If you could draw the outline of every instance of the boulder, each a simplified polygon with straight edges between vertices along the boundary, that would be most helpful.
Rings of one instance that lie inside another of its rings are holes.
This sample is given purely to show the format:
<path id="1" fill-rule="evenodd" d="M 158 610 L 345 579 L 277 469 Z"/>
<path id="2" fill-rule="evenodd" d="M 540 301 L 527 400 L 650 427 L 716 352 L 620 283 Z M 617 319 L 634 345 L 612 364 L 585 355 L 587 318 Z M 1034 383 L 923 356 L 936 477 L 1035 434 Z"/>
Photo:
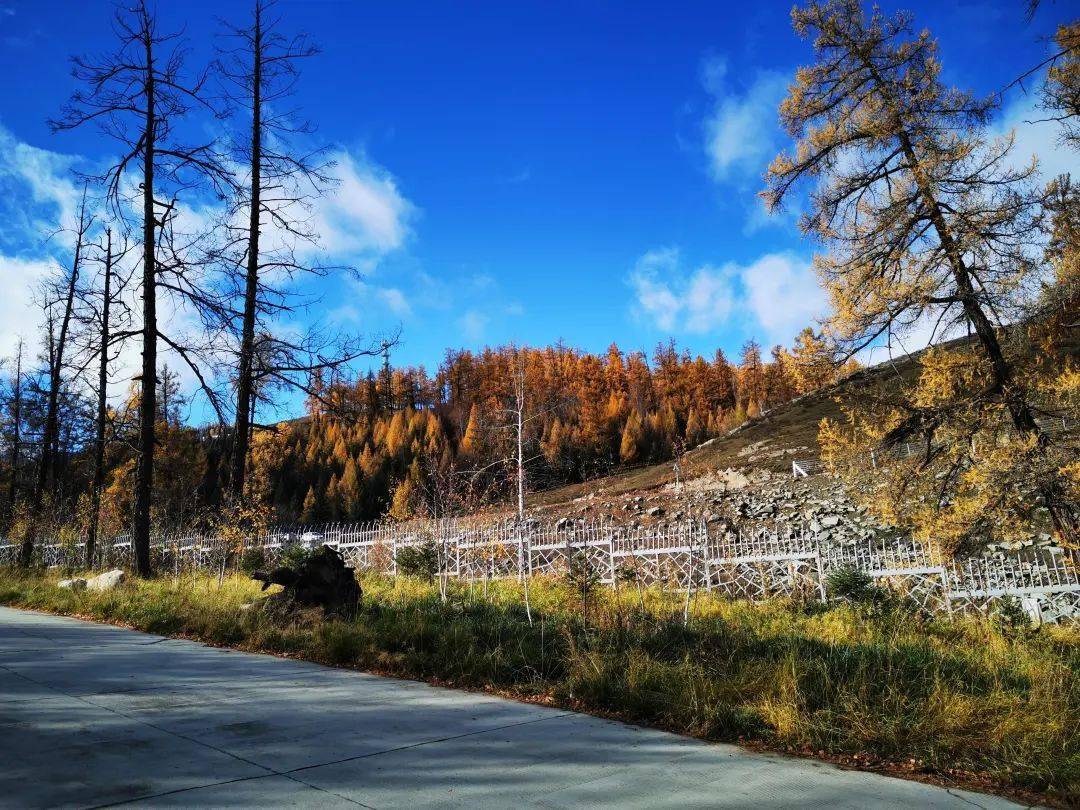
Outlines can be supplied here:
<path id="1" fill-rule="evenodd" d="M 86 579 L 80 578 L 73 578 L 71 579 L 64 579 L 59 581 L 58 587 L 78 591 L 86 589 L 88 583 Z"/>
<path id="2" fill-rule="evenodd" d="M 86 583 L 86 589 L 92 591 L 107 591 L 116 587 L 126 580 L 126 575 L 124 571 L 120 569 L 115 569 L 96 576 L 90 579 Z"/>

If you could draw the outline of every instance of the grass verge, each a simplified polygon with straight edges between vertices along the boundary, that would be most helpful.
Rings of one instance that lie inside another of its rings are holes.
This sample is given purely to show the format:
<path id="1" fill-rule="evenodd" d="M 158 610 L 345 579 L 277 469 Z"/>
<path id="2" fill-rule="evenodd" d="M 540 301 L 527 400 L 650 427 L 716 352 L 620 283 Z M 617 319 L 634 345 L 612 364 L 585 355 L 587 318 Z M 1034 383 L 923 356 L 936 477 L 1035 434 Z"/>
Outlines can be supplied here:
<path id="1" fill-rule="evenodd" d="M 616 717 L 717 741 L 735 741 L 909 776 L 1016 793 L 1063 806 L 1080 803 L 1080 633 L 1071 628 L 1016 629 L 991 620 L 930 618 L 898 609 L 736 602 L 704 593 L 695 598 L 689 625 L 683 626 L 681 596 L 656 590 L 595 591 L 582 605 L 581 591 L 560 580 L 537 580 L 530 587 L 533 623 L 528 623 L 520 584 L 508 580 L 482 585 L 452 584 L 445 604 L 436 585 L 412 578 L 363 576 L 364 604 L 355 621 L 325 620 L 315 612 L 283 621 L 240 606 L 258 598 L 257 584 L 240 578 L 136 581 L 106 593 L 78 593 L 56 587 L 55 577 L 0 568 L 0 604 L 93 618 L 153 632 L 508 695 Z"/>

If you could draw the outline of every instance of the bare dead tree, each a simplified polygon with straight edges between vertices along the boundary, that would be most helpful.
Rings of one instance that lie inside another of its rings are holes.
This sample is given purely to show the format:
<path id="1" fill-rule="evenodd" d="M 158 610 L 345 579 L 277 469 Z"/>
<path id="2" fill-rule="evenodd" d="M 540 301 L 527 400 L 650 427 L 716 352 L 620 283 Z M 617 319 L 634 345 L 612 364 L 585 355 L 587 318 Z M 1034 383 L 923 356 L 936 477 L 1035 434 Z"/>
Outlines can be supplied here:
<path id="1" fill-rule="evenodd" d="M 106 254 L 104 264 L 101 315 L 100 348 L 100 357 L 98 374 L 97 405 L 94 448 L 94 469 L 91 496 L 91 513 L 86 542 L 86 557 L 87 565 L 92 565 L 100 514 L 101 493 L 104 482 L 105 469 L 104 465 L 106 432 L 108 375 L 110 310 L 112 291 L 111 287 L 113 258 L 112 249 L 112 230 L 106 229 Z"/>
<path id="2" fill-rule="evenodd" d="M 101 291 L 87 291 L 86 298 L 100 297 L 99 305 L 90 307 L 89 325 L 88 334 L 95 334 L 96 340 L 88 340 L 87 350 L 88 364 L 97 361 L 95 425 L 93 448 L 93 468 L 90 497 L 90 511 L 86 537 L 86 565 L 92 564 L 100 523 L 102 494 L 106 470 L 105 460 L 110 422 L 108 407 L 108 387 L 110 379 L 110 364 L 115 358 L 115 352 L 122 342 L 124 335 L 120 330 L 113 331 L 115 308 L 120 307 L 124 316 L 130 315 L 120 296 L 126 280 L 117 274 L 116 266 L 129 249 L 126 240 L 114 248 L 112 227 L 105 230 L 105 243 L 102 249 Z"/>
<path id="3" fill-rule="evenodd" d="M 70 268 L 63 268 L 60 275 L 47 283 L 43 291 L 43 306 L 52 318 L 53 307 L 59 306 L 59 331 L 55 336 L 50 326 L 49 339 L 47 403 L 37 478 L 31 500 L 31 514 L 36 517 L 42 506 L 46 496 L 55 490 L 56 478 L 56 456 L 60 430 L 59 418 L 60 396 L 69 331 L 72 323 L 83 253 L 95 218 L 87 209 L 87 189 L 85 184 L 75 225 L 72 263 Z M 30 529 L 25 533 L 20 552 L 20 564 L 27 567 L 32 559 L 35 538 L 34 523 L 32 519 Z"/>
<path id="4" fill-rule="evenodd" d="M 365 345 L 355 340 L 311 333 L 292 338 L 278 336 L 271 321 L 296 310 L 301 302 L 287 287 L 297 275 L 323 275 L 334 269 L 311 258 L 318 246 L 318 235 L 311 224 L 312 206 L 333 182 L 325 147 L 309 149 L 303 145 L 315 129 L 287 105 L 299 78 L 299 64 L 319 52 L 304 34 L 288 36 L 279 31 L 280 18 L 273 14 L 274 0 L 253 0 L 251 19 L 245 26 L 227 26 L 228 47 L 222 50 L 220 63 L 227 101 L 242 117 L 245 135 L 233 145 L 233 158 L 246 174 L 237 182 L 226 226 L 228 237 L 221 252 L 223 262 L 230 270 L 236 298 L 243 300 L 234 327 L 239 336 L 236 352 L 235 401 L 229 487 L 234 497 L 242 497 L 259 390 L 269 403 L 272 391 L 283 389 L 305 389 L 307 379 L 315 372 L 336 369 L 361 356 L 371 356 L 386 345 L 385 341 Z"/>
<path id="5" fill-rule="evenodd" d="M 8 507 L 10 511 L 14 509 L 19 495 L 18 484 L 22 445 L 23 397 L 23 368 L 24 346 L 23 340 L 19 339 L 15 355 L 15 368 L 10 383 L 10 393 L 8 399 L 10 434 L 9 461 L 10 473 Z"/>
<path id="6" fill-rule="evenodd" d="M 512 408 L 516 458 L 517 527 L 519 550 L 524 559 L 519 559 L 519 571 L 523 586 L 526 611 L 529 624 L 533 624 L 529 589 L 531 556 L 531 548 L 526 548 L 530 535 L 521 535 L 525 518 L 525 492 L 526 476 L 524 452 L 524 432 L 527 420 L 525 415 L 526 407 L 526 389 L 525 358 L 523 353 L 515 349 L 513 353 L 512 385 L 513 395 L 513 404 Z"/>
<path id="7" fill-rule="evenodd" d="M 527 352 L 511 343 L 511 366 L 509 370 L 509 387 L 505 406 L 495 412 L 495 421 L 490 428 L 504 435 L 509 434 L 511 445 L 508 452 L 492 463 L 507 470 L 514 483 L 516 507 L 516 523 L 520 546 L 523 556 L 521 571 L 527 617 L 531 625 L 532 621 L 529 587 L 528 564 L 531 553 L 528 543 L 528 532 L 522 533 L 525 526 L 525 498 L 528 487 L 528 465 L 541 457 L 540 453 L 527 454 L 527 446 L 530 441 L 531 425 L 559 408 L 561 402 L 545 402 L 534 404 L 528 398 L 526 366 Z"/>
<path id="8" fill-rule="evenodd" d="M 119 157 L 101 177 L 116 215 L 126 222 L 130 217 L 128 204 L 141 197 L 142 269 L 139 290 L 142 312 L 142 365 L 140 377 L 139 450 L 133 521 L 133 542 L 138 575 L 150 576 L 151 564 L 149 555 L 155 447 L 155 385 L 159 337 L 157 311 L 160 274 L 158 263 L 161 233 L 175 213 L 179 194 L 207 181 L 221 194 L 227 174 L 212 141 L 192 145 L 184 143 L 178 135 L 181 121 L 196 109 L 213 113 L 204 89 L 207 76 L 205 71 L 188 80 L 185 67 L 187 51 L 179 34 L 162 32 L 147 0 L 133 0 L 118 9 L 113 23 L 117 42 L 114 52 L 99 58 L 75 57 L 73 74 L 86 88 L 75 91 L 58 120 L 50 122 L 54 131 L 69 130 L 93 123 L 120 145 Z M 184 296 L 191 290 L 174 278 L 166 287 L 169 293 Z M 137 190 L 133 195 L 124 180 L 137 171 Z M 174 276 L 182 272 L 181 265 L 172 266 Z M 165 340 L 174 350 L 180 344 Z"/>
<path id="9" fill-rule="evenodd" d="M 448 533 L 440 523 L 466 513 L 470 504 L 469 493 L 462 475 L 451 462 L 443 464 L 436 454 L 422 456 L 423 475 L 419 481 L 423 505 L 438 537 L 438 571 L 440 600 L 445 604 L 448 600 L 450 550 Z"/>
<path id="10" fill-rule="evenodd" d="M 254 420 L 255 405 L 261 404 L 269 408 L 278 407 L 277 393 L 283 391 L 298 391 L 321 408 L 323 414 L 341 418 L 350 418 L 364 415 L 362 410 L 334 394 L 335 380 L 341 378 L 347 365 L 357 359 L 379 355 L 385 346 L 394 344 L 398 339 L 397 334 L 365 340 L 361 337 L 321 330 L 311 326 L 303 333 L 291 336 L 283 332 L 274 335 L 267 329 L 261 329 L 255 338 L 252 365 L 252 394 L 249 403 L 249 429 L 273 429 L 273 425 L 260 424 Z M 327 373 L 332 384 L 321 383 Z"/>
<path id="11" fill-rule="evenodd" d="M 55 484 L 55 460 L 53 453 L 59 434 L 59 420 L 58 416 L 61 379 L 65 363 L 65 353 L 69 345 L 69 336 L 73 318 L 80 272 L 89 233 L 95 218 L 87 209 L 87 191 L 85 185 L 74 235 L 72 267 L 63 269 L 62 274 L 46 287 L 44 306 L 48 308 L 60 305 L 59 328 L 54 338 L 50 353 L 48 398 L 41 456 L 37 482 L 33 498 L 35 507 L 39 505 L 48 488 Z"/>

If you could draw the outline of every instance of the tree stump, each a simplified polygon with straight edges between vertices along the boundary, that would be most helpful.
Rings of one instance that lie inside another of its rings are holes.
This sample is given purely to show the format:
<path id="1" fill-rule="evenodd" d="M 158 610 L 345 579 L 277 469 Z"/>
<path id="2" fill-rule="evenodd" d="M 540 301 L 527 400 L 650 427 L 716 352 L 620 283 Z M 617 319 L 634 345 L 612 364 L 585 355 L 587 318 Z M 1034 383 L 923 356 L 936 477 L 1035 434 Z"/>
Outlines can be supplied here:
<path id="1" fill-rule="evenodd" d="M 348 617 L 354 614 L 361 598 L 362 591 L 356 579 L 354 569 L 345 565 L 344 555 L 327 545 L 323 545 L 320 549 L 309 555 L 295 568 L 280 567 L 268 572 L 255 571 L 251 578 L 263 582 L 264 592 L 272 583 L 283 586 L 283 591 L 271 598 L 279 599 L 300 607 L 321 607 L 327 615 L 333 614 Z"/>

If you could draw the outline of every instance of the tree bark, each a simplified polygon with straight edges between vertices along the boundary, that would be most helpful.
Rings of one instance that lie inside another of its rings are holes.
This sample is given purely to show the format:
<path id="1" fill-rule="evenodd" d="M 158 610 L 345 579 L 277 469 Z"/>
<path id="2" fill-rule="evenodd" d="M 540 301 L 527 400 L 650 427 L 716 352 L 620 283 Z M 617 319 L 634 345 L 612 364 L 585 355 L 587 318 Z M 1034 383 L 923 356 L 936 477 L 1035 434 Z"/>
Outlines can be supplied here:
<path id="1" fill-rule="evenodd" d="M 253 406 L 254 337 L 258 288 L 260 227 L 262 122 L 261 107 L 262 61 L 262 8 L 256 5 L 253 50 L 254 58 L 252 81 L 252 112 L 249 215 L 246 280 L 234 431 L 231 464 L 230 489 L 237 501 L 243 497 L 251 430 Z"/>
<path id="2" fill-rule="evenodd" d="M 1008 410 L 1014 427 L 1021 436 L 1033 436 L 1040 446 L 1045 446 L 1049 437 L 1038 427 L 1031 408 L 1026 399 L 1012 391 L 1012 369 L 1004 354 L 995 329 L 977 299 L 970 272 L 928 180 L 920 169 L 918 157 L 908 132 L 904 127 L 903 118 L 894 107 L 900 144 L 906 158 L 909 162 L 920 193 L 927 205 L 930 219 L 948 259 L 952 276 L 966 316 L 991 364 L 992 383 L 984 393 L 989 396 L 1000 397 Z M 1078 533 L 1078 524 L 1075 514 L 1061 506 L 1057 492 L 1044 488 L 1041 492 L 1054 527 L 1067 540 L 1074 541 Z M 880 76 L 871 68 L 872 72 L 892 105 L 891 95 L 881 82 Z"/>
<path id="3" fill-rule="evenodd" d="M 148 578 L 152 573 L 149 550 L 150 544 L 156 421 L 156 343 L 157 339 L 156 298 L 154 172 L 155 148 L 155 97 L 153 44 L 149 26 L 144 19 L 144 43 L 147 67 L 145 89 L 146 108 L 145 113 L 143 164 L 143 274 L 142 284 L 143 334 L 140 410 L 139 417 L 140 437 L 133 523 L 133 542 L 137 575 Z"/>
<path id="4" fill-rule="evenodd" d="M 970 272 L 962 256 L 938 202 L 923 173 L 918 167 L 918 159 L 907 132 L 903 130 L 901 124 L 899 128 L 901 144 L 905 155 L 909 161 L 920 192 L 929 208 L 929 216 L 950 264 L 950 270 L 966 315 L 991 364 L 993 384 L 988 394 L 1003 395 L 1016 429 L 1021 433 L 1040 433 L 1027 403 L 1010 395 L 1008 389 L 1012 376 L 1010 367 L 1004 355 L 994 327 L 978 303 Z"/>
<path id="5" fill-rule="evenodd" d="M 100 509 L 105 470 L 104 462 L 107 409 L 108 353 L 110 337 L 111 274 L 112 266 L 111 237 L 111 228 L 105 232 L 107 241 L 100 337 L 100 352 L 98 376 L 96 428 L 94 448 L 94 468 L 91 498 L 91 510 L 86 543 L 86 565 L 92 567 L 100 520 Z"/>
<path id="6" fill-rule="evenodd" d="M 22 370 L 23 344 L 21 339 L 18 344 L 16 359 L 16 367 L 12 393 L 11 414 L 13 429 L 10 458 L 9 509 L 14 510 L 18 495 L 18 471 L 21 449 L 22 390 Z"/>

